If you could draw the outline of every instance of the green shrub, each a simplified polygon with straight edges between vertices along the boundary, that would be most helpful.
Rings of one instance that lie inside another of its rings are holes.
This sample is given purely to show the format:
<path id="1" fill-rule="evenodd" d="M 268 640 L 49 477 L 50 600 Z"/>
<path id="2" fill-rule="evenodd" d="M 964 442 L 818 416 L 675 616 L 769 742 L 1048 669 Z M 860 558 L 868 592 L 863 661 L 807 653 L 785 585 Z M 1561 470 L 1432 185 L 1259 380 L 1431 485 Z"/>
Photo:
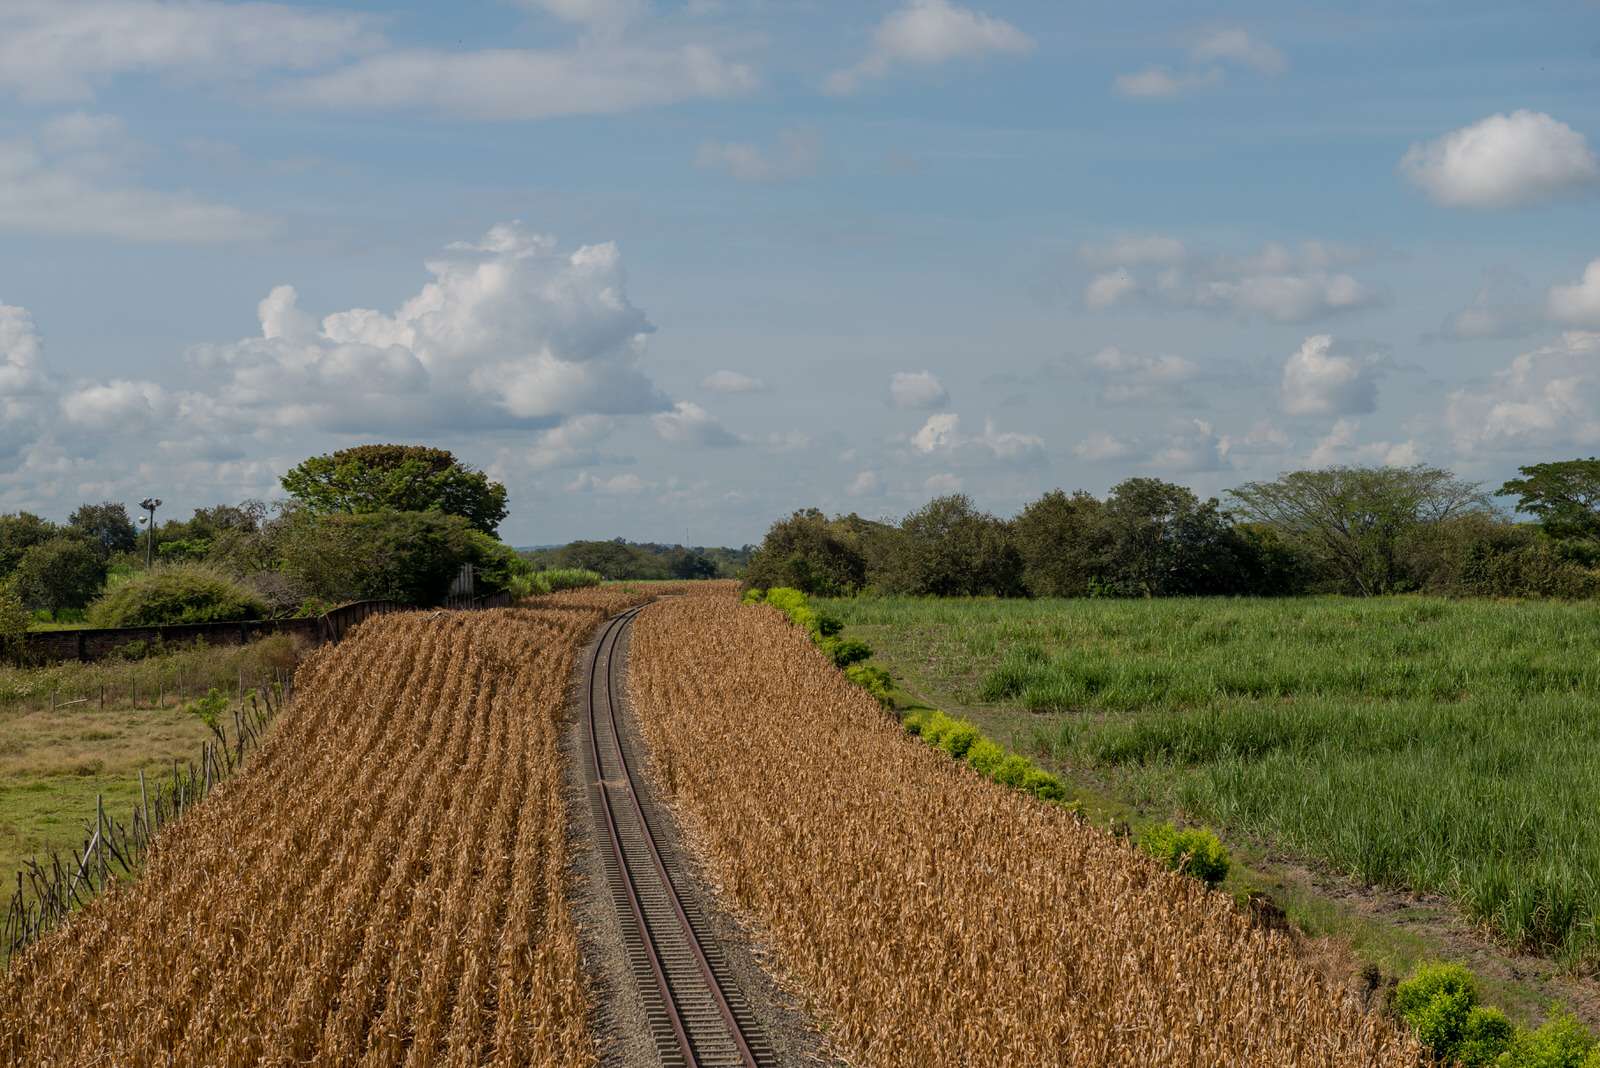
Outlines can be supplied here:
<path id="1" fill-rule="evenodd" d="M 921 737 L 926 723 L 934 712 L 931 710 L 916 710 L 906 715 L 902 720 L 902 726 L 910 735 Z"/>
<path id="2" fill-rule="evenodd" d="M 741 598 L 741 604 L 748 605 L 763 603 L 765 598 L 765 591 L 758 589 L 751 589 L 744 592 Z"/>
<path id="3" fill-rule="evenodd" d="M 1034 795 L 1042 800 L 1064 802 L 1067 795 L 1066 789 L 1057 777 L 1039 768 L 1031 768 L 1025 773 L 1021 786 L 1023 790 Z"/>
<path id="4" fill-rule="evenodd" d="M 1507 1061 L 1512 1068 L 1600 1068 L 1600 1050 L 1582 1023 L 1564 1011 L 1558 1010 L 1552 1012 L 1547 1022 L 1535 1031 L 1520 1033 L 1510 1045 L 1511 1054 Z"/>
<path id="5" fill-rule="evenodd" d="M 596 587 L 601 583 L 602 577 L 594 571 L 578 568 L 568 568 L 564 569 L 551 569 L 538 573 L 550 593 L 568 589 Z"/>
<path id="6" fill-rule="evenodd" d="M 967 749 L 966 761 L 984 776 L 991 776 L 1006 758 L 1005 749 L 986 738 L 981 738 Z"/>
<path id="7" fill-rule="evenodd" d="M 817 623 L 819 630 L 823 637 L 831 637 L 838 634 L 844 627 L 843 621 L 837 617 L 817 612 Z"/>
<path id="8" fill-rule="evenodd" d="M 923 740 L 934 746 L 941 746 L 944 736 L 956 727 L 956 721 L 952 719 L 942 712 L 934 711 L 923 719 L 920 733 Z"/>
<path id="9" fill-rule="evenodd" d="M 1462 964 L 1450 962 L 1419 963 L 1410 978 L 1399 984 L 1395 993 L 1394 1010 L 1403 1018 L 1411 1022 L 1434 999 L 1441 996 L 1465 994 L 1468 998 L 1466 1005 L 1469 1009 L 1477 1004 L 1479 995 L 1475 975 Z"/>
<path id="10" fill-rule="evenodd" d="M 156 566 L 139 578 L 122 583 L 90 606 L 88 619 L 96 627 L 144 626 L 245 620 L 262 618 L 267 607 L 260 595 L 222 574 L 200 565 L 179 563 Z"/>
<path id="11" fill-rule="evenodd" d="M 892 679 L 888 672 L 882 668 L 871 665 L 858 664 L 845 667 L 845 674 L 851 681 L 869 692 L 884 709 L 893 709 L 892 686 Z"/>
<path id="12" fill-rule="evenodd" d="M 1209 887 L 1214 886 L 1226 876 L 1231 864 L 1226 849 L 1215 835 L 1204 829 L 1192 829 L 1180 832 L 1171 823 L 1150 828 L 1139 837 L 1139 847 L 1160 861 L 1169 869 L 1180 871 L 1203 880 Z"/>
<path id="13" fill-rule="evenodd" d="M 872 654 L 870 647 L 865 643 L 855 639 L 823 638 L 820 647 L 833 661 L 835 665 L 842 668 L 869 658 Z"/>
<path id="14" fill-rule="evenodd" d="M 1031 762 L 1025 757 L 1015 754 L 1007 756 L 995 769 L 991 777 L 998 783 L 1020 789 L 1026 780 L 1027 774 L 1032 768 Z"/>
<path id="15" fill-rule="evenodd" d="M 954 726 L 945 733 L 938 745 L 956 759 L 963 759 L 968 751 L 982 736 L 978 728 L 969 722 L 963 720 L 955 722 Z"/>
<path id="16" fill-rule="evenodd" d="M 1435 962 L 1420 964 L 1411 977 L 1396 989 L 1394 1004 L 1396 1013 L 1410 1024 L 1420 1041 L 1442 1059 L 1459 1061 L 1466 1068 L 1498 1064 L 1501 1055 L 1517 1044 L 1517 1029 L 1497 1010 L 1481 1007 L 1476 978 L 1469 969 L 1459 963 Z M 1575 1068 L 1581 1064 L 1581 1060 L 1571 1062 Z M 1524 1063 L 1512 1057 L 1511 1064 Z"/>

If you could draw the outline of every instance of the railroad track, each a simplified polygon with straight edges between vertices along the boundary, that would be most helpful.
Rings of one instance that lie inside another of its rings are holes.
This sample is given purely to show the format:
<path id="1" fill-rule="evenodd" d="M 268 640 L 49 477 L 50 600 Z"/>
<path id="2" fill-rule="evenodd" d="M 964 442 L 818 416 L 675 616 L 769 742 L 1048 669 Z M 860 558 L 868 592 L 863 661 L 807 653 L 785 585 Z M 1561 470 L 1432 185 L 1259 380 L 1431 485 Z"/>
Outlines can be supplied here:
<path id="1" fill-rule="evenodd" d="M 592 654 L 582 699 L 586 735 L 585 770 L 604 870 L 612 893 L 623 938 L 661 1060 L 665 1068 L 775 1068 L 776 1062 L 698 909 L 683 890 L 683 873 L 673 852 L 660 847 L 660 819 L 644 785 L 635 776 L 639 756 L 617 728 L 616 704 L 621 688 L 621 645 L 637 608 L 606 621 Z"/>

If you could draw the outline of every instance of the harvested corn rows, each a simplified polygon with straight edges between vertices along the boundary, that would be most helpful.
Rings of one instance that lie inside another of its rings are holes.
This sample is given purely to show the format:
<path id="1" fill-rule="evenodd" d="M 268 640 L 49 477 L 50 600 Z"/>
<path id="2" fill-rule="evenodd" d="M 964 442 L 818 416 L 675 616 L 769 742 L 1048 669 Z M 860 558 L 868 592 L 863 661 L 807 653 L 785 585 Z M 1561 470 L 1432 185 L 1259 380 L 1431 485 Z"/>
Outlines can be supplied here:
<path id="1" fill-rule="evenodd" d="M 7 1064 L 113 1065 L 432 1064 L 583 1066 L 596 1063 L 576 928 L 563 883 L 568 861 L 558 736 L 575 658 L 603 618 L 646 598 L 605 590 L 585 590 L 523 602 L 530 606 L 491 612 L 394 615 L 368 621 L 338 647 L 318 652 L 301 671 L 297 700 L 248 769 L 162 835 L 148 869 L 131 887 L 105 895 L 15 963 L 0 984 L 0 1060 Z"/>
<path id="2" fill-rule="evenodd" d="M 630 658 L 631 694 L 659 776 L 733 903 L 756 922 L 845 1057 L 872 1067 L 1009 1066 L 1417 1065 L 1424 1057 L 1415 1042 L 1346 1003 L 1294 959 L 1280 936 L 1253 932 L 1228 898 L 1158 865 L 1063 811 L 991 782 L 903 733 L 866 693 L 848 683 L 778 610 L 711 596 L 652 605 L 637 619 Z"/>

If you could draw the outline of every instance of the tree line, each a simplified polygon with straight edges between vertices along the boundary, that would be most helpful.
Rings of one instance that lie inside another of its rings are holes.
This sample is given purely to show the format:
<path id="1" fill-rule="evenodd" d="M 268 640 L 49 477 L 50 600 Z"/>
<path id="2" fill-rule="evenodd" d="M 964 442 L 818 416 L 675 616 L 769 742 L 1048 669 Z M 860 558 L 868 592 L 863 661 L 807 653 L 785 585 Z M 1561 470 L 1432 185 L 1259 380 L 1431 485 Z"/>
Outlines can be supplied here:
<path id="1" fill-rule="evenodd" d="M 562 546 L 521 551 L 520 555 L 538 570 L 563 569 L 581 569 L 595 572 L 607 580 L 689 580 L 739 577 L 755 547 L 747 544 L 741 548 L 671 545 L 650 542 L 638 543 L 619 537 L 609 541 L 574 541 Z"/>
<path id="2" fill-rule="evenodd" d="M 1005 519 L 983 512 L 964 493 L 938 497 L 896 522 L 804 509 L 774 523 L 744 571 L 749 588 L 785 586 L 825 595 L 871 593 L 934 596 L 1136 597 L 1334 593 L 1361 596 L 1416 592 L 1461 596 L 1588 598 L 1600 593 L 1600 461 L 1592 459 L 1533 464 L 1493 493 L 1437 467 L 1342 466 L 1292 472 L 1225 491 L 1227 500 L 1202 499 L 1183 486 L 1152 478 L 1124 479 L 1102 499 L 1084 491 L 1052 490 Z M 1515 510 L 1533 516 L 1535 522 L 1515 522 L 1496 507 L 1494 497 L 1516 497 Z"/>
<path id="3" fill-rule="evenodd" d="M 12 606 L 60 619 L 86 618 L 97 626 L 304 614 L 352 600 L 390 599 L 419 604 L 438 603 L 464 563 L 477 567 L 479 593 L 505 588 L 528 566 L 494 535 L 507 512 L 505 487 L 443 450 L 423 446 L 365 445 L 311 458 L 294 467 L 279 480 L 290 496 L 271 505 L 254 499 L 196 509 L 191 517 L 139 531 L 122 503 L 83 504 L 62 526 L 26 511 L 0 516 L 0 594 Z"/>

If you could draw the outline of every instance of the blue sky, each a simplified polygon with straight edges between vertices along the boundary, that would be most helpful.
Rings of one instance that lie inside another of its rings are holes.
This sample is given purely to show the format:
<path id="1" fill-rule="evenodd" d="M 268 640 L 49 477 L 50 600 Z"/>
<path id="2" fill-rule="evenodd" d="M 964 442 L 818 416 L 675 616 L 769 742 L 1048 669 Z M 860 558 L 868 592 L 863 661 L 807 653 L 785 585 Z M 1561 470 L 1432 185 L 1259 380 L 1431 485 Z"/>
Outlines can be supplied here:
<path id="1" fill-rule="evenodd" d="M 174 516 L 217 502 L 278 495 L 276 476 L 306 456 L 372 440 L 441 444 L 507 483 L 513 510 L 501 533 L 518 545 L 603 536 L 740 545 L 798 506 L 894 517 L 957 489 L 1001 516 L 1054 487 L 1102 492 L 1132 474 L 1170 478 L 1207 495 L 1281 471 L 1337 463 L 1433 463 L 1496 486 L 1523 464 L 1595 453 L 1600 427 L 1600 5 L 1133 4 L 562 0 L 327 5 L 149 0 L 4 0 L 0 19 L 0 506 L 62 518 L 80 502 L 161 496 Z"/>

